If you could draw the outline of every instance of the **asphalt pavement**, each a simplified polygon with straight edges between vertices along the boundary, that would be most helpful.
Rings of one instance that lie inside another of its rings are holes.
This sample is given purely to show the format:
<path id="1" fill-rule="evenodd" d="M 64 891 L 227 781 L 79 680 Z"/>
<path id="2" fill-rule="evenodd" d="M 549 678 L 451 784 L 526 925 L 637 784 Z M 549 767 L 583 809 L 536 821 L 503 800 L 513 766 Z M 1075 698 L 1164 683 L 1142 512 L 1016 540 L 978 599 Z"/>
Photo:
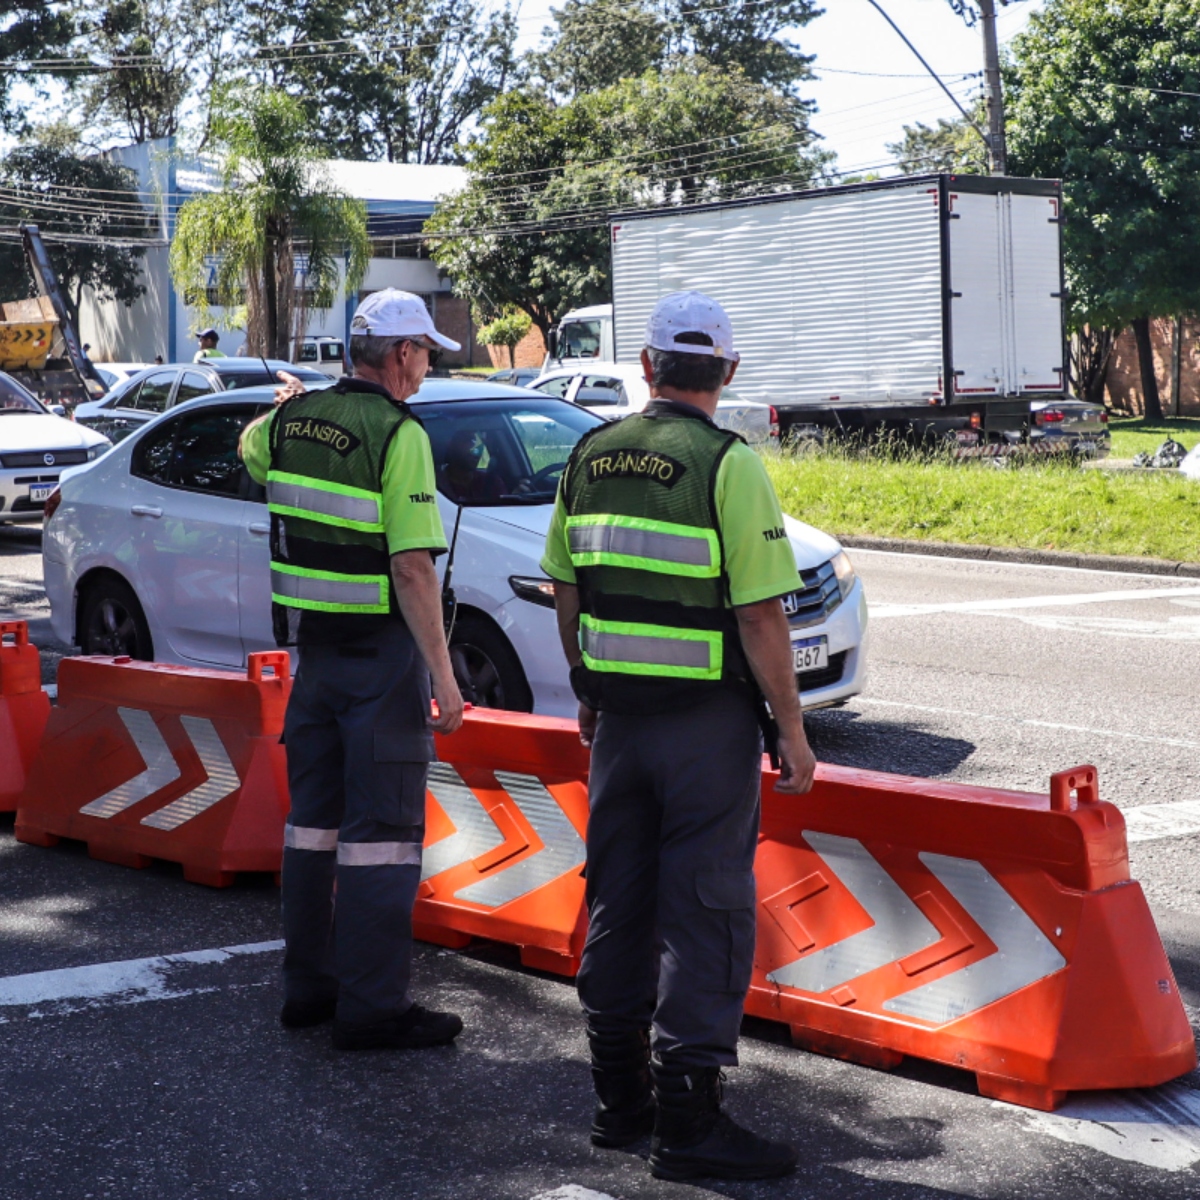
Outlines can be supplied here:
<path id="1" fill-rule="evenodd" d="M 801 1170 L 780 1183 L 673 1185 L 650 1179 L 645 1142 L 624 1151 L 596 1151 L 587 1140 L 591 1098 L 582 1026 L 570 984 L 520 967 L 510 950 L 483 945 L 456 952 L 420 947 L 415 988 L 423 1002 L 461 1012 L 467 1028 L 455 1047 L 419 1053 L 335 1055 L 326 1028 L 290 1034 L 278 1026 L 278 892 L 269 878 L 247 877 L 222 892 L 188 884 L 166 863 L 136 871 L 90 860 L 78 845 L 45 850 L 15 843 L 11 816 L 0 818 L 0 1099 L 7 1145 L 0 1163 L 0 1198 L 379 1198 L 393 1197 L 624 1200 L 709 1194 L 737 1197 L 1046 1198 L 1200 1196 L 1200 1073 L 1147 1093 L 1075 1095 L 1054 1115 L 981 1099 L 971 1075 L 909 1059 L 888 1074 L 792 1049 L 784 1027 L 749 1019 L 727 1092 L 730 1111 L 758 1129 L 799 1145 Z M 1087 761 L 1099 767 L 1102 796 L 1125 810 L 1133 875 L 1144 885 L 1194 1029 L 1200 1028 L 1200 812 L 1196 686 L 1200 676 L 1200 581 L 853 551 L 872 609 L 867 693 L 841 709 L 809 714 L 809 733 L 820 760 L 939 779 L 1043 791 L 1052 772 Z M 29 619 L 50 681 L 58 654 L 40 585 L 37 530 L 0 528 L 0 613 Z"/>

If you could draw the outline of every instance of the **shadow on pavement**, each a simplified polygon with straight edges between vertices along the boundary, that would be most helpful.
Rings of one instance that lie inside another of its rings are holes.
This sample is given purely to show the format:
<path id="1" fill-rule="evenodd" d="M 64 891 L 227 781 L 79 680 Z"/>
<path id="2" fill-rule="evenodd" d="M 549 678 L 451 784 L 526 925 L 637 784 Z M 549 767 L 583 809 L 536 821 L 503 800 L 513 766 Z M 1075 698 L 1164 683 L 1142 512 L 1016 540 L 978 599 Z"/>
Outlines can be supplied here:
<path id="1" fill-rule="evenodd" d="M 965 739 L 949 737 L 898 722 L 880 722 L 867 719 L 850 710 L 818 710 L 805 715 L 805 724 L 811 746 L 818 760 L 834 764 L 913 776 L 934 778 L 951 774 L 975 752 L 976 744 Z"/>

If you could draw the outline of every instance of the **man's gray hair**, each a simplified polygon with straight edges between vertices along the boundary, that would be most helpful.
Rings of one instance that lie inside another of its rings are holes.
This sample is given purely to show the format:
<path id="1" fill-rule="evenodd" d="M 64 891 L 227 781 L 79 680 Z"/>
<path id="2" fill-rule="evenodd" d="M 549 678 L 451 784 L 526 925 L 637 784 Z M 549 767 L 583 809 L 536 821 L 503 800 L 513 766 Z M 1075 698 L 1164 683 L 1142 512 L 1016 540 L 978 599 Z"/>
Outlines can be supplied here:
<path id="1" fill-rule="evenodd" d="M 657 387 L 670 387 L 681 391 L 709 393 L 721 389 L 731 368 L 728 360 L 711 355 L 661 350 L 647 346 L 651 372 L 650 382 Z M 685 332 L 675 336 L 676 343 L 712 346 L 712 336 L 697 332 Z"/>
<path id="2" fill-rule="evenodd" d="M 366 334 L 353 334 L 350 339 L 350 361 L 357 367 L 366 367 L 377 370 L 382 369 L 388 356 L 396 346 L 409 339 L 397 336 L 377 336 Z"/>

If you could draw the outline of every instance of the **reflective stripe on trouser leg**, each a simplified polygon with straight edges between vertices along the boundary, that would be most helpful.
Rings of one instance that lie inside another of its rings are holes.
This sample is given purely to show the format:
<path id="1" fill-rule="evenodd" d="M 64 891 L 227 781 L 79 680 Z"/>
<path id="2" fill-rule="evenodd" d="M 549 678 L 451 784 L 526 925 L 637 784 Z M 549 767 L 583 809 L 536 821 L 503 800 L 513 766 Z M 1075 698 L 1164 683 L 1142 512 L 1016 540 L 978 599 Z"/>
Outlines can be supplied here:
<path id="1" fill-rule="evenodd" d="M 296 826 L 287 823 L 284 832 L 284 847 L 292 849 L 310 851 L 334 851 L 337 847 L 339 830 Z"/>
<path id="2" fill-rule="evenodd" d="M 404 866 L 421 866 L 422 843 L 384 842 L 357 843 L 337 842 L 337 860 L 339 867 Z"/>

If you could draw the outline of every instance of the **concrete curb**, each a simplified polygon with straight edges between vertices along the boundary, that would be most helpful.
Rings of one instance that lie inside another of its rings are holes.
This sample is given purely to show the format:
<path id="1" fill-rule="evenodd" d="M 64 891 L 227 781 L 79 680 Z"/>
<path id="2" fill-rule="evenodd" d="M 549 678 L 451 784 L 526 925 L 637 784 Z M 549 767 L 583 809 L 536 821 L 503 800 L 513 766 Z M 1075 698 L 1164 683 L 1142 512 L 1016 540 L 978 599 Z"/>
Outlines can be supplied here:
<path id="1" fill-rule="evenodd" d="M 1117 572 L 1193 578 L 1200 578 L 1200 562 L 1186 562 L 1131 556 L 1110 556 L 1054 551 L 944 543 L 884 537 L 839 536 L 839 540 L 844 547 L 943 557 L 1041 565 Z"/>

